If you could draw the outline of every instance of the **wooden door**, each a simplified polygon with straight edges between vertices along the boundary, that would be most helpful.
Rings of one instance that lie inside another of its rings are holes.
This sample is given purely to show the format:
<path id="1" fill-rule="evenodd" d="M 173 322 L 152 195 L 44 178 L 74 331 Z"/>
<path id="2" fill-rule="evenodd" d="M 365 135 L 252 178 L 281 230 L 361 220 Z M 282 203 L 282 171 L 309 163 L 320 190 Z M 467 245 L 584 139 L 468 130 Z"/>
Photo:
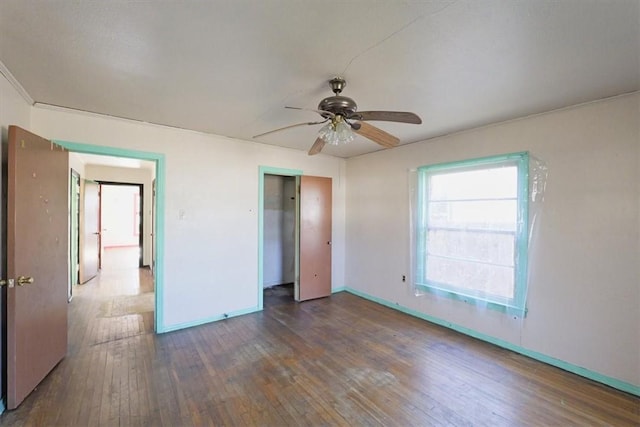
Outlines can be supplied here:
<path id="1" fill-rule="evenodd" d="M 70 272 L 69 289 L 68 296 L 70 301 L 72 297 L 73 285 L 79 284 L 79 229 L 80 207 L 80 177 L 78 173 L 71 168 L 70 175 L 70 246 Z"/>
<path id="2" fill-rule="evenodd" d="M 8 164 L 7 241 L 7 275 L 9 279 L 7 288 L 7 409 L 15 409 L 66 354 L 67 341 L 68 239 L 68 153 L 63 148 L 18 127 L 9 126 Z M 28 280 L 18 280 L 21 276 Z"/>
<path id="3" fill-rule="evenodd" d="M 81 258 L 80 277 L 81 283 L 85 283 L 97 275 L 100 264 L 100 205 L 99 184 L 93 181 L 88 180 L 84 180 L 83 201 L 83 209 L 81 213 L 81 226 L 82 230 L 81 249 Z"/>
<path id="4" fill-rule="evenodd" d="M 300 178 L 299 243 L 299 284 L 298 301 L 302 301 L 331 295 L 331 242 L 332 220 L 332 178 L 303 176 Z"/>

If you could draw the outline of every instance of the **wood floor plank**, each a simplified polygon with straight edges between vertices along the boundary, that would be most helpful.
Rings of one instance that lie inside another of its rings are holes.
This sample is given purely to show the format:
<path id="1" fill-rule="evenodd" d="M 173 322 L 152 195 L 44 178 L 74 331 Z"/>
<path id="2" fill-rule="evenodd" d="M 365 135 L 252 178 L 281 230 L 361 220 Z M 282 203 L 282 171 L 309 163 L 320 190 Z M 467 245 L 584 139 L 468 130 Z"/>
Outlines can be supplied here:
<path id="1" fill-rule="evenodd" d="M 74 289 L 74 298 L 69 307 L 69 340 L 68 355 L 18 409 L 0 415 L 0 425 L 31 426 L 188 426 L 192 425 L 247 426 L 329 425 L 334 426 L 482 425 L 493 426 L 592 425 L 640 426 L 640 399 L 567 372 L 346 293 L 335 294 L 330 297 L 296 304 L 285 287 L 264 295 L 265 311 L 161 335 L 153 334 L 153 279 L 148 269 L 115 268 L 103 271 L 97 278 Z"/>

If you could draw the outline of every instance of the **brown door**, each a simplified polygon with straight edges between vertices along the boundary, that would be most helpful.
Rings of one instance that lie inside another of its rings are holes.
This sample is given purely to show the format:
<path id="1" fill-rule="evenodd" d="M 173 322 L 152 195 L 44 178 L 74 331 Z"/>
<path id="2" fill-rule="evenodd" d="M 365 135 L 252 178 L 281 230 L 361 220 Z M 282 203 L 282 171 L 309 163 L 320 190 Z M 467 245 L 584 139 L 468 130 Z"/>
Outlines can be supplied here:
<path id="1" fill-rule="evenodd" d="M 80 280 L 82 284 L 96 276 L 98 272 L 100 264 L 100 205 L 99 184 L 93 181 L 84 180 L 83 203 L 83 209 L 81 213 L 81 226 L 82 230 Z"/>
<path id="2" fill-rule="evenodd" d="M 15 126 L 9 126 L 8 164 L 7 247 L 7 275 L 10 280 L 7 286 L 7 409 L 15 409 L 65 355 L 67 346 L 68 228 L 68 153 L 62 148 L 46 140 Z"/>
<path id="3" fill-rule="evenodd" d="M 304 176 L 300 177 L 300 203 L 299 270 L 300 274 L 299 287 L 299 301 L 317 298 L 331 295 L 331 248 L 332 212 L 332 182 L 331 178 Z"/>

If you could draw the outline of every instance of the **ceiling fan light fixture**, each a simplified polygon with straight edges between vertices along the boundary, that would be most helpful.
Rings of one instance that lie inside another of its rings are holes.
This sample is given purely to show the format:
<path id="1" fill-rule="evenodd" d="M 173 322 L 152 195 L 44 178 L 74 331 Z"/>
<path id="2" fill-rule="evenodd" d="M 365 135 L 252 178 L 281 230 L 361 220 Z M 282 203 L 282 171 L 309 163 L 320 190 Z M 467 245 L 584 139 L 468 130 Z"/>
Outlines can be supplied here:
<path id="1" fill-rule="evenodd" d="M 290 128 L 306 125 L 324 124 L 308 153 L 310 155 L 318 154 L 326 144 L 334 145 L 345 144 L 354 141 L 357 134 L 386 148 L 396 147 L 400 142 L 399 138 L 375 126 L 368 123 L 368 121 L 387 121 L 401 123 L 421 124 L 423 120 L 416 114 L 411 112 L 374 110 L 368 111 L 358 111 L 356 101 L 341 94 L 347 82 L 342 78 L 336 77 L 328 82 L 334 95 L 322 99 L 318 105 L 317 109 L 284 106 L 291 109 L 312 111 L 321 115 L 323 121 L 300 123 L 280 128 L 257 135 L 256 137 L 262 136 Z"/>
<path id="2" fill-rule="evenodd" d="M 319 131 L 318 136 L 327 143 L 333 145 L 345 144 L 351 142 L 356 138 L 350 126 L 343 120 L 342 116 L 337 115 L 332 121 L 324 125 Z"/>
<path id="3" fill-rule="evenodd" d="M 340 120 L 336 125 L 336 129 L 335 131 L 338 141 L 342 143 L 347 143 L 351 142 L 356 138 L 351 128 L 344 120 Z"/>

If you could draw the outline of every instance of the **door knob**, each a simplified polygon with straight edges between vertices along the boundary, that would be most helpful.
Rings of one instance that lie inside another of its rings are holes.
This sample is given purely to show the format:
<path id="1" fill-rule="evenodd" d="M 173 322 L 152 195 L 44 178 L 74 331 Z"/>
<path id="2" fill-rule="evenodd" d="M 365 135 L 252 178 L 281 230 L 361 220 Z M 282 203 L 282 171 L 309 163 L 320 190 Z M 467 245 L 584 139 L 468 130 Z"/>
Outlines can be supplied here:
<path id="1" fill-rule="evenodd" d="M 23 286 L 26 284 L 32 284 L 34 281 L 33 277 L 31 277 L 19 276 L 16 280 L 18 286 Z"/>

